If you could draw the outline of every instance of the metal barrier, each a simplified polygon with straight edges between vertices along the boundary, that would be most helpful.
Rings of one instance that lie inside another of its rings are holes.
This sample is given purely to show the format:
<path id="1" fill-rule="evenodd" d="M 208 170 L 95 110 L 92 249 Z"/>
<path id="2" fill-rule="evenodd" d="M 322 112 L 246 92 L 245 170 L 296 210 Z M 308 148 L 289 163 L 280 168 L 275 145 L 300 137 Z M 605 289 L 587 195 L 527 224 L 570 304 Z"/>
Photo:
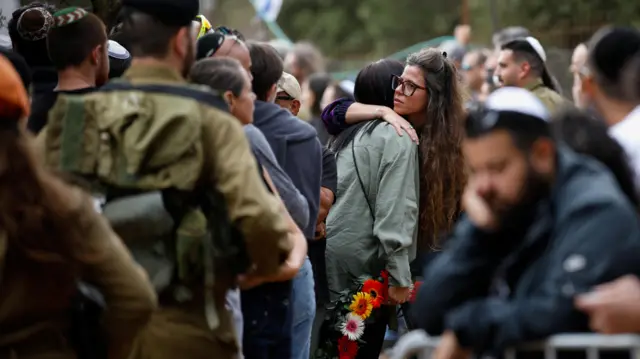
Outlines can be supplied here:
<path id="1" fill-rule="evenodd" d="M 544 341 L 526 344 L 514 349 L 505 350 L 505 359 L 516 359 L 516 352 L 539 351 L 544 353 L 545 359 L 556 359 L 556 353 L 560 350 L 582 350 L 586 352 L 587 359 L 599 359 L 601 350 L 630 350 L 632 359 L 640 359 L 640 335 L 631 334 L 619 335 L 605 335 L 586 333 L 578 334 L 562 334 L 553 336 Z M 395 346 L 384 353 L 388 359 L 405 359 L 411 356 L 416 356 L 420 359 L 429 359 L 433 351 L 439 343 L 439 337 L 429 337 L 423 330 L 417 330 L 406 334 L 397 342 Z"/>

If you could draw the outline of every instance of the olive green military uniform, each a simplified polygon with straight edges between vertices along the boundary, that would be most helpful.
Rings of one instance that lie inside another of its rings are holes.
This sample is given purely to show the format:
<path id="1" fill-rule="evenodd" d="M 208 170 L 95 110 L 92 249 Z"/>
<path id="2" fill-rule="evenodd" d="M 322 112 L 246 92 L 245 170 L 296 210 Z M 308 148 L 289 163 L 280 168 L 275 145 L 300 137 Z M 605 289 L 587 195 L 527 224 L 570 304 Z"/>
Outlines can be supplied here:
<path id="1" fill-rule="evenodd" d="M 571 105 L 571 103 L 561 95 L 545 86 L 544 85 L 541 79 L 538 79 L 525 87 L 530 91 L 543 103 L 550 113 L 553 113 L 562 107 L 565 106 Z"/>
<path id="2" fill-rule="evenodd" d="M 99 114 L 100 122 L 109 127 L 99 137 L 96 129 L 93 138 L 84 134 L 85 141 L 78 140 L 78 151 L 86 153 L 79 163 L 82 168 L 89 158 L 102 158 L 99 163 L 85 168 L 94 169 L 101 177 L 117 181 L 113 174 L 119 172 L 119 166 L 102 159 L 124 157 L 128 171 L 140 178 L 137 183 L 149 186 L 161 181 L 164 186 L 188 191 L 203 185 L 211 185 L 224 195 L 231 221 L 237 224 L 245 239 L 247 251 L 258 275 L 273 275 L 292 246 L 288 239 L 288 227 L 283 216 L 283 207 L 267 189 L 259 175 L 258 168 L 240 123 L 229 114 L 192 98 L 170 94 L 138 91 L 97 92 L 82 96 L 85 108 L 78 110 Z M 194 299 L 186 303 L 179 303 L 171 296 L 159 295 L 161 309 L 154 314 L 150 323 L 140 335 L 135 345 L 132 358 L 170 359 L 181 358 L 197 359 L 236 358 L 238 348 L 230 315 L 224 305 L 224 297 L 234 280 L 224 271 L 215 275 L 214 300 L 219 321 L 218 327 L 211 330 L 207 322 L 204 307 L 204 285 L 200 288 L 191 288 Z M 62 155 L 63 138 L 68 131 L 60 130 L 58 110 L 72 110 L 73 96 L 61 96 L 50 113 L 49 124 L 40 135 L 39 141 L 48 165 L 58 168 L 69 158 Z M 209 90 L 188 85 L 177 71 L 165 65 L 141 66 L 134 63 L 123 77 L 133 85 L 178 85 L 201 91 Z M 119 129 L 127 127 L 133 132 L 132 126 L 139 126 L 139 132 L 118 138 Z M 137 117 L 133 125 L 127 122 L 132 113 Z M 99 151 L 124 151 L 113 156 Z"/>
<path id="3" fill-rule="evenodd" d="M 76 219 L 77 227 L 72 229 L 83 235 L 81 240 L 67 238 L 63 245 L 69 250 L 69 257 L 63 258 L 47 249 L 37 247 L 29 248 L 19 248 L 12 246 L 4 231 L 0 231 L 0 285 L 2 292 L 0 303 L 0 359 L 73 359 L 77 357 L 68 339 L 71 317 L 69 313 L 71 299 L 76 294 L 78 277 L 96 286 L 104 296 L 109 309 L 103 316 L 104 329 L 108 339 L 112 359 L 126 354 L 134 338 L 150 319 L 156 306 L 156 296 L 151 285 L 122 242 L 110 227 L 108 222 L 95 211 L 89 196 L 79 190 L 74 190 L 67 200 L 74 210 L 69 216 Z M 59 241 L 63 238 L 42 238 L 43 244 Z"/>
<path id="4" fill-rule="evenodd" d="M 221 194 L 226 205 L 226 216 L 241 232 L 246 250 L 256 275 L 274 275 L 291 248 L 282 204 L 268 191 L 260 176 L 257 164 L 239 121 L 218 108 L 219 104 L 203 99 L 212 97 L 211 89 L 188 85 L 175 66 L 159 63 L 142 65 L 135 62 L 123 77 L 129 87 L 99 91 L 91 94 L 60 96 L 50 113 L 47 127 L 41 135 L 46 164 L 58 169 L 75 173 L 113 187 L 152 191 L 170 189 L 190 193 L 209 189 Z M 131 359 L 192 359 L 235 358 L 239 350 L 230 315 L 224 306 L 226 293 L 235 281 L 235 273 L 224 260 L 225 253 L 216 257 L 220 262 L 212 264 L 211 246 L 218 238 L 211 229 L 210 238 L 206 237 L 207 221 L 203 212 L 192 212 L 184 217 L 198 224 L 189 228 L 178 226 L 176 233 L 175 259 L 178 263 L 175 278 L 177 290 L 164 290 L 158 287 L 160 308 L 134 343 Z M 199 12 L 199 0 L 123 0 L 122 4 L 130 17 L 127 21 L 136 22 L 133 12 L 145 13 L 169 28 L 190 28 L 193 20 Z M 193 271 L 187 274 L 179 262 L 186 257 L 202 257 L 203 263 L 194 263 Z M 183 238 L 191 236 L 200 240 L 194 251 L 184 251 Z M 155 85 L 155 89 L 173 87 L 169 92 L 149 90 Z M 222 228 L 227 224 L 217 223 Z"/>

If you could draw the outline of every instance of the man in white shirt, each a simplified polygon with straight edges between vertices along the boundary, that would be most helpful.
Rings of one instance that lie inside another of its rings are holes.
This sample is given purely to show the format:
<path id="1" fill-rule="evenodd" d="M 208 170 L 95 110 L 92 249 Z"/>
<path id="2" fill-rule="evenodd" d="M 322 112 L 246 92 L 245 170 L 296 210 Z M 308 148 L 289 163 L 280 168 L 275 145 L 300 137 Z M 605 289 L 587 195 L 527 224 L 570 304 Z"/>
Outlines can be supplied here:
<path id="1" fill-rule="evenodd" d="M 587 104 L 600 114 L 610 127 L 609 134 L 619 142 L 626 151 L 630 165 L 635 172 L 636 189 L 640 189 L 640 102 L 636 96 L 630 93 L 624 85 L 630 65 L 640 58 L 640 33 L 637 29 L 624 27 L 609 27 L 600 30 L 593 36 L 588 45 L 589 52 L 586 65 L 580 71 L 582 78 L 582 92 Z"/>

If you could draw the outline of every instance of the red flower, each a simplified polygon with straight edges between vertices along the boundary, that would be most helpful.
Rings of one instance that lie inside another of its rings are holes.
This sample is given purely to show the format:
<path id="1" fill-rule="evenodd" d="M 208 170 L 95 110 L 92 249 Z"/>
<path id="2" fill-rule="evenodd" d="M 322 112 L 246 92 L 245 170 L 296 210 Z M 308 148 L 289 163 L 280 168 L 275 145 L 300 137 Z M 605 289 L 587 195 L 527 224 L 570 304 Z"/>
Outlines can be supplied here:
<path id="1" fill-rule="evenodd" d="M 339 359 L 353 359 L 356 357 L 358 350 L 358 346 L 357 342 L 351 341 L 345 335 L 338 340 L 338 349 Z"/>
<path id="2" fill-rule="evenodd" d="M 382 293 L 384 298 L 387 298 L 388 296 L 389 280 L 389 273 L 387 270 L 383 270 L 380 274 L 383 280 L 383 289 Z"/>
<path id="3" fill-rule="evenodd" d="M 389 276 L 389 272 L 386 270 L 382 270 L 384 271 L 381 271 L 380 275 L 383 279 L 383 283 L 387 285 L 388 285 Z"/>
<path id="4" fill-rule="evenodd" d="M 419 290 L 422 283 L 421 281 L 417 281 L 419 282 L 415 282 L 412 290 L 410 294 L 410 298 L 409 300 L 410 302 L 414 302 L 418 293 Z"/>
<path id="5" fill-rule="evenodd" d="M 362 292 L 369 293 L 372 300 L 373 308 L 379 308 L 384 302 L 386 295 L 384 288 L 384 284 L 378 281 L 373 279 L 368 279 L 370 280 L 365 281 L 363 285 Z"/>

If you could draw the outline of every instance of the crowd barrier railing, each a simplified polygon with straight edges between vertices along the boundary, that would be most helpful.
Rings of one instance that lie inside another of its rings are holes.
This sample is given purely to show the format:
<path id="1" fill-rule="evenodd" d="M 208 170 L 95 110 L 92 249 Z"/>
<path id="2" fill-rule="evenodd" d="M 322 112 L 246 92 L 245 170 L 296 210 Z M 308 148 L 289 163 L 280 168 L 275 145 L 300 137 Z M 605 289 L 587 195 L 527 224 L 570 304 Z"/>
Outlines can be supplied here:
<path id="1" fill-rule="evenodd" d="M 504 354 L 504 359 L 516 359 L 517 353 L 534 351 L 543 352 L 545 359 L 557 359 L 557 352 L 562 350 L 571 351 L 586 351 L 586 359 L 599 359 L 602 350 L 630 351 L 630 359 L 640 359 L 640 335 L 631 334 L 615 335 L 605 335 L 589 333 L 580 333 L 578 334 L 559 334 L 539 342 L 530 343 L 511 349 L 507 349 Z M 405 359 L 414 355 L 419 359 L 429 359 L 433 351 L 439 345 L 439 337 L 431 337 L 421 330 L 415 330 L 401 337 L 393 347 L 385 352 L 386 358 L 391 359 Z"/>

